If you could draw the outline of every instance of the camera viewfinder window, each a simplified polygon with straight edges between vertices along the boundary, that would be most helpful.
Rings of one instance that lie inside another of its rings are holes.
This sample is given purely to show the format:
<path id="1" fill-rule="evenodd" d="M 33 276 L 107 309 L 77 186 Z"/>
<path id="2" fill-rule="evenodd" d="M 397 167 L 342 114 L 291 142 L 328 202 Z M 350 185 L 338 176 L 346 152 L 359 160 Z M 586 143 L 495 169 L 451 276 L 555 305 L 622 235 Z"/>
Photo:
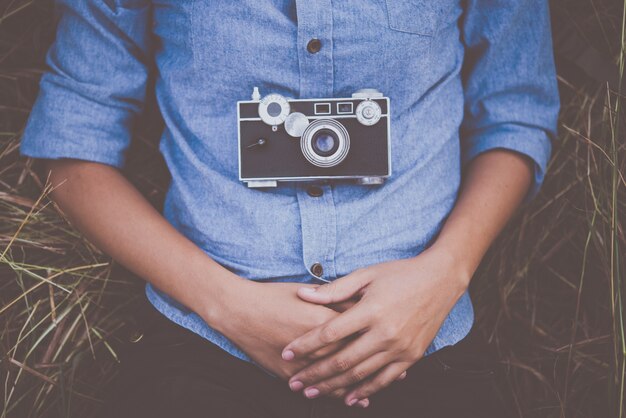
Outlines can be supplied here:
<path id="1" fill-rule="evenodd" d="M 315 114 L 318 115 L 327 115 L 331 113 L 330 110 L 330 103 L 316 103 L 315 106 Z"/>

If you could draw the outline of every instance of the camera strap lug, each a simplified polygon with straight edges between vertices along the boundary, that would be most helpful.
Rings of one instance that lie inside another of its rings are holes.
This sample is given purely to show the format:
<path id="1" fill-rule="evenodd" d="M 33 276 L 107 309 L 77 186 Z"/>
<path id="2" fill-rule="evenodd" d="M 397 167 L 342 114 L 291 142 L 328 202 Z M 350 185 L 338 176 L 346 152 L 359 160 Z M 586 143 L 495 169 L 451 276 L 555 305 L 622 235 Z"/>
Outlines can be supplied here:
<path id="1" fill-rule="evenodd" d="M 250 188 L 271 187 L 277 187 L 277 181 L 275 180 L 249 180 L 251 181 L 246 181 L 248 187 Z"/>

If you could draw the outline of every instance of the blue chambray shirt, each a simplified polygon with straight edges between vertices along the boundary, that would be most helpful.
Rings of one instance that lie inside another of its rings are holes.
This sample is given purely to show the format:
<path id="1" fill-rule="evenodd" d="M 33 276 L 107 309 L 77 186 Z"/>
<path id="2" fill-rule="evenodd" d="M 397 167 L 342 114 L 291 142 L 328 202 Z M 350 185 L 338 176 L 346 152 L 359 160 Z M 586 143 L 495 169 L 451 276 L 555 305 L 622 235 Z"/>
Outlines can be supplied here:
<path id="1" fill-rule="evenodd" d="M 542 182 L 555 132 L 559 105 L 547 2 L 538 0 L 314 0 L 242 0 L 238 1 L 176 0 L 58 0 L 60 18 L 56 39 L 47 54 L 48 71 L 41 77 L 39 94 L 24 132 L 20 149 L 23 155 L 40 158 L 70 157 L 123 167 L 135 117 L 142 111 L 149 73 L 154 70 L 156 95 L 165 124 L 159 147 L 172 174 L 163 214 L 170 223 L 225 268 L 251 280 L 321 283 L 337 279 L 363 266 L 418 255 L 432 242 L 457 199 L 463 166 L 478 154 L 499 147 L 527 155 L 535 163 L 534 182 L 525 200 L 533 198 Z M 376 88 L 390 98 L 392 176 L 380 187 L 363 186 L 344 181 L 321 184 L 323 195 L 313 198 L 302 183 L 283 183 L 274 189 L 249 189 L 238 178 L 237 100 L 249 100 L 254 85 L 264 94 L 274 92 L 293 98 L 348 97 L 359 88 Z M 146 296 L 162 314 L 242 359 L 251 361 L 247 354 L 209 326 L 198 316 L 148 283 Z M 447 317 L 425 354 L 458 342 L 468 333 L 475 318 L 469 294 L 465 291 Z M 319 38 L 322 47 L 317 53 L 306 50 L 309 40 Z M 315 262 L 323 266 L 323 276 L 315 278 L 310 269 Z"/>

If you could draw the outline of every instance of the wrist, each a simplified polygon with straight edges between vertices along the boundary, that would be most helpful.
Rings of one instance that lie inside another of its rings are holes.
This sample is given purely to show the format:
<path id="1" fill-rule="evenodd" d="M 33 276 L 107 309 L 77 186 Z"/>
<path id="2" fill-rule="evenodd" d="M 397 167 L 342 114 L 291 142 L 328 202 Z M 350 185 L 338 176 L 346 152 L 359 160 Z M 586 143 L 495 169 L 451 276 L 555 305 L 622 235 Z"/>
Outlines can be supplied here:
<path id="1" fill-rule="evenodd" d="M 227 319 L 232 316 L 232 311 L 237 305 L 238 297 L 251 282 L 233 273 L 210 258 L 207 258 L 188 274 L 189 283 L 186 287 L 190 293 L 191 302 L 189 307 L 195 312 L 210 326 L 220 331 Z"/>
<path id="2" fill-rule="evenodd" d="M 259 293 L 257 287 L 260 286 L 257 282 L 237 276 L 233 279 L 225 280 L 219 291 L 219 297 L 213 298 L 212 303 L 206 305 L 203 318 L 207 324 L 237 344 L 238 344 L 240 335 L 252 332 L 253 325 L 259 317 L 260 313 L 256 306 Z"/>
<path id="3" fill-rule="evenodd" d="M 456 251 L 454 247 L 448 246 L 443 243 L 436 243 L 425 251 L 436 259 L 438 265 L 443 267 L 446 272 L 446 280 L 453 280 L 460 292 L 464 292 L 468 287 L 472 277 L 477 267 L 466 254 L 459 251 Z"/>

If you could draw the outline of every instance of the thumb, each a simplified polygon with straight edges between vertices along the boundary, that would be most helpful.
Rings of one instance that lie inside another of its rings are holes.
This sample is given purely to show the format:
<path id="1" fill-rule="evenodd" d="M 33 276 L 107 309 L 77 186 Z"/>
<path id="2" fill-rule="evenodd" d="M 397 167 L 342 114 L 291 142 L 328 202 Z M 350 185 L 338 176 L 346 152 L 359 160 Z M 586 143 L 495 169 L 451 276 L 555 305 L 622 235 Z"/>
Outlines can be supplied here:
<path id="1" fill-rule="evenodd" d="M 339 303 L 352 298 L 358 294 L 369 282 L 365 274 L 359 271 L 356 271 L 350 274 L 323 285 L 315 287 L 300 287 L 297 292 L 298 296 L 302 299 L 311 303 L 324 304 Z"/>

